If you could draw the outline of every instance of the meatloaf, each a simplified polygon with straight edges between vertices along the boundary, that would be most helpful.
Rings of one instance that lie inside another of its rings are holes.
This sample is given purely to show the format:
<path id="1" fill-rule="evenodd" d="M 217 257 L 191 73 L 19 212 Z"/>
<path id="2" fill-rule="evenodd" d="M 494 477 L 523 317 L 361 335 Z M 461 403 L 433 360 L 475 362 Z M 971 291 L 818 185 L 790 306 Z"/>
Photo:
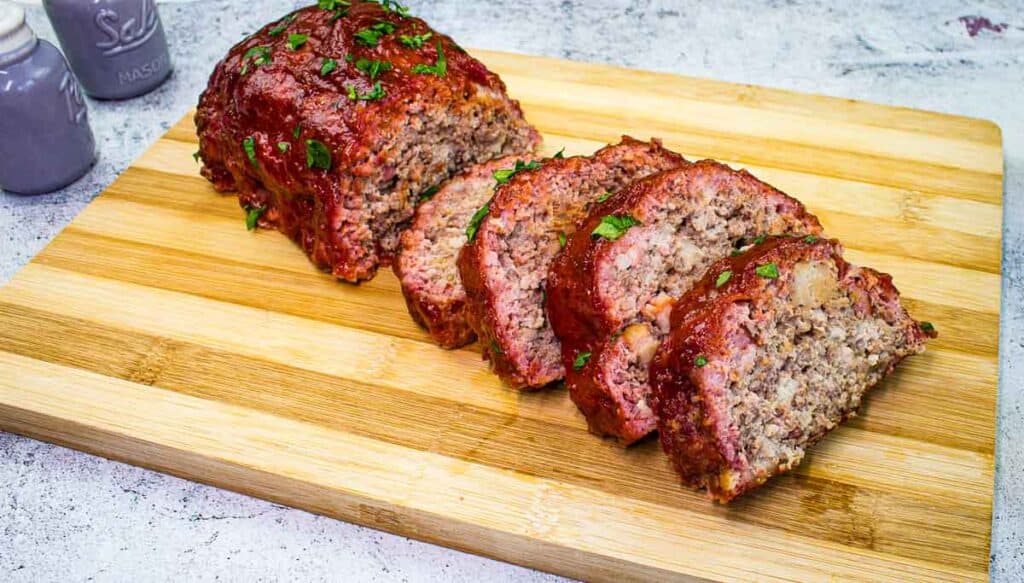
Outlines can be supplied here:
<path id="1" fill-rule="evenodd" d="M 666 149 L 656 140 L 642 142 L 625 136 L 619 144 L 606 146 L 590 157 L 553 158 L 534 169 L 524 168 L 497 189 L 493 199 L 476 217 L 478 223 L 470 225 L 469 240 L 460 253 L 458 264 L 461 277 L 467 292 L 467 319 L 479 338 L 494 370 L 510 385 L 517 388 L 537 388 L 562 378 L 564 374 L 558 341 L 548 323 L 544 308 L 545 287 L 550 263 L 591 206 L 639 178 L 687 163 L 682 157 Z"/>
<path id="2" fill-rule="evenodd" d="M 459 251 L 466 242 L 466 228 L 472 217 L 492 196 L 496 183 L 495 173 L 515 168 L 516 162 L 526 164 L 530 161 L 511 156 L 476 165 L 445 182 L 433 197 L 418 206 L 410 227 L 402 233 L 400 252 L 394 264 L 410 314 L 421 325 L 427 328 L 432 338 L 443 348 L 456 348 L 474 341 L 475 335 L 466 320 L 464 312 L 466 296 L 456 265 Z"/>
<path id="3" fill-rule="evenodd" d="M 641 179 L 593 209 L 550 268 L 547 286 L 547 311 L 551 325 L 560 342 L 570 396 L 584 414 L 593 433 L 618 437 L 625 445 L 634 442 L 655 430 L 655 419 L 649 403 L 648 365 L 667 330 L 672 301 L 687 291 L 712 262 L 728 255 L 736 246 L 768 234 L 821 234 L 820 223 L 801 203 L 748 174 L 708 159 Z M 639 223 L 617 237 L 593 236 L 610 217 L 631 217 Z"/>
<path id="4" fill-rule="evenodd" d="M 540 135 L 524 120 L 519 104 L 507 96 L 503 82 L 449 38 L 435 31 L 395 2 L 348 2 L 325 0 L 269 24 L 236 45 L 214 69 L 195 115 L 204 174 L 219 191 L 237 191 L 249 225 L 275 227 L 297 242 L 317 266 L 344 280 L 355 281 L 372 278 L 381 264 L 388 264 L 398 247 L 400 230 L 409 220 L 421 194 L 467 166 L 511 154 L 533 152 Z"/>
<path id="5" fill-rule="evenodd" d="M 712 265 L 704 277 L 672 308 L 672 330 L 659 349 L 650 368 L 653 402 L 662 444 L 686 485 L 707 488 L 710 497 L 725 502 L 764 483 L 770 476 L 790 470 L 801 461 L 807 448 L 857 411 L 865 392 L 891 373 L 903 358 L 924 351 L 926 337 L 935 335 L 933 326 L 913 320 L 901 305 L 890 276 L 844 262 L 839 242 L 810 237 L 774 238 L 735 257 L 726 258 Z"/>

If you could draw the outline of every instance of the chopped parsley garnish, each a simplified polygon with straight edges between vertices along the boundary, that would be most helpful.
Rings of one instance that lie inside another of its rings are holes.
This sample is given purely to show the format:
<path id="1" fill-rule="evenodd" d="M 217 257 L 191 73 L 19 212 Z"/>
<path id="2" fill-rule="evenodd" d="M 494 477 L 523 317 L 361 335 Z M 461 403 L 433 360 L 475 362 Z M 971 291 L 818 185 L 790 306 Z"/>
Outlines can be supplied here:
<path id="1" fill-rule="evenodd" d="M 479 228 L 480 224 L 489 212 L 489 202 L 475 212 L 471 218 L 466 230 L 467 241 L 473 242 Z"/>
<path id="2" fill-rule="evenodd" d="M 599 225 L 592 231 L 591 235 L 597 237 L 603 237 L 610 240 L 615 240 L 621 237 L 631 227 L 641 223 L 630 215 L 626 215 L 608 215 L 603 217 Z"/>
<path id="3" fill-rule="evenodd" d="M 513 168 L 494 171 L 493 176 L 498 186 L 506 183 L 517 173 L 527 170 L 535 170 L 541 168 L 541 163 L 536 161 L 524 162 L 521 160 L 517 160 Z"/>
<path id="4" fill-rule="evenodd" d="M 296 34 L 289 34 L 287 43 L 289 48 L 294 51 L 300 48 L 307 42 L 308 38 L 308 34 L 304 34 L 294 33 Z"/>
<path id="5" fill-rule="evenodd" d="M 779 278 L 779 272 L 777 264 L 772 262 L 766 264 L 760 265 L 755 268 L 755 272 L 758 276 L 771 279 L 775 279 Z"/>
<path id="6" fill-rule="evenodd" d="M 319 168 L 325 170 L 330 170 L 332 166 L 332 159 L 330 151 L 324 143 L 311 139 L 306 141 L 307 155 L 307 166 L 310 168 Z"/>
<path id="7" fill-rule="evenodd" d="M 255 166 L 259 165 L 256 157 L 255 142 L 254 138 L 250 136 L 243 139 L 242 146 L 245 153 L 250 162 Z"/>
<path id="8" fill-rule="evenodd" d="M 440 185 L 434 185 L 425 190 L 420 194 L 419 199 L 420 202 L 424 202 L 428 200 L 434 196 L 440 189 Z"/>
<path id="9" fill-rule="evenodd" d="M 325 10 L 336 10 L 340 8 L 344 8 L 350 6 L 350 2 L 346 0 L 318 0 L 318 7 Z"/>
<path id="10" fill-rule="evenodd" d="M 198 150 L 192 154 L 194 161 L 198 163 L 200 160 L 200 151 Z"/>
<path id="11" fill-rule="evenodd" d="M 577 355 L 573 362 L 573 370 L 579 370 L 583 368 L 591 358 L 592 354 L 591 352 L 582 352 L 577 354 Z"/>
<path id="12" fill-rule="evenodd" d="M 704 367 L 708 362 L 706 356 L 702 355 L 698 355 L 694 361 L 694 365 L 699 368 Z"/>
<path id="13" fill-rule="evenodd" d="M 564 147 L 555 154 L 553 156 L 554 159 L 564 159 L 564 153 L 565 149 Z"/>
<path id="14" fill-rule="evenodd" d="M 921 330 L 927 333 L 934 333 L 936 330 L 935 326 L 931 322 L 927 321 L 921 321 L 919 325 L 920 325 Z"/>
<path id="15" fill-rule="evenodd" d="M 432 32 L 428 32 L 421 35 L 400 35 L 399 42 L 404 46 L 415 49 L 422 48 L 427 40 L 429 40 L 432 36 Z"/>
<path id="16" fill-rule="evenodd" d="M 766 236 L 764 234 L 753 239 L 752 244 L 754 245 L 758 245 L 762 243 L 766 240 Z"/>
<path id="17" fill-rule="evenodd" d="M 348 92 L 348 99 L 354 101 L 372 101 L 380 99 L 384 97 L 386 93 L 379 80 L 373 86 L 370 92 L 366 93 L 359 93 L 354 85 L 351 85 L 347 88 Z"/>
<path id="18" fill-rule="evenodd" d="M 300 137 L 301 133 L 301 124 L 297 124 L 293 129 L 292 133 L 293 137 L 297 139 Z"/>
<path id="19" fill-rule="evenodd" d="M 808 235 L 803 238 L 803 241 L 807 243 L 812 244 L 818 241 L 818 237 L 817 237 L 813 235 Z"/>
<path id="20" fill-rule="evenodd" d="M 409 8 L 403 6 L 394 0 L 365 0 L 368 1 L 380 4 L 385 11 L 396 14 L 401 17 L 405 17 L 409 15 Z"/>
<path id="21" fill-rule="evenodd" d="M 491 352 L 492 352 L 498 355 L 503 355 L 504 353 L 501 348 L 495 340 L 491 340 L 490 345 Z"/>
<path id="22" fill-rule="evenodd" d="M 320 76 L 325 76 L 329 74 L 334 71 L 337 67 L 337 61 L 333 59 L 329 58 L 324 58 L 321 65 L 320 72 Z"/>
<path id="23" fill-rule="evenodd" d="M 290 14 L 281 19 L 276 26 L 268 31 L 269 36 L 274 37 L 279 35 L 284 32 L 289 25 L 293 22 L 295 18 L 295 14 Z"/>
<path id="24" fill-rule="evenodd" d="M 726 270 L 721 272 L 717 278 L 715 283 L 715 287 L 719 288 L 726 284 L 731 278 L 732 274 L 731 270 Z"/>
<path id="25" fill-rule="evenodd" d="M 251 231 L 255 229 L 259 219 L 265 211 L 266 209 L 262 207 L 252 207 L 247 210 L 245 222 L 247 230 Z"/>
<path id="26" fill-rule="evenodd" d="M 279 151 L 283 153 L 287 152 L 290 148 L 290 144 L 291 143 L 282 141 L 277 143 L 277 147 Z"/>
<path id="27" fill-rule="evenodd" d="M 566 246 L 567 240 L 566 234 L 563 232 L 558 232 L 558 237 L 560 248 L 564 248 Z"/>
<path id="28" fill-rule="evenodd" d="M 356 69 L 368 75 L 372 81 L 380 74 L 392 69 L 392 64 L 387 61 L 371 60 L 364 58 L 360 58 L 355 63 Z"/>
<path id="29" fill-rule="evenodd" d="M 733 249 L 730 255 L 734 257 L 740 255 L 743 253 L 743 250 L 739 249 Z"/>
<path id="30" fill-rule="evenodd" d="M 417 64 L 412 67 L 411 71 L 415 74 L 424 74 L 428 75 L 432 74 L 438 77 L 445 77 L 447 68 L 446 60 L 440 40 L 435 43 L 437 54 L 436 60 L 434 65 Z"/>
<path id="31" fill-rule="evenodd" d="M 607 192 L 607 191 L 601 195 L 596 199 L 598 203 L 602 203 L 609 199 L 609 198 L 613 196 L 613 192 Z"/>
<path id="32" fill-rule="evenodd" d="M 388 22 L 378 22 L 378 23 L 359 31 L 354 35 L 357 41 L 369 47 L 375 47 L 379 42 L 381 37 L 393 33 L 396 27 L 392 24 Z"/>
<path id="33" fill-rule="evenodd" d="M 260 45 L 249 49 L 242 57 L 243 64 L 241 68 L 241 75 L 246 75 L 249 69 L 250 64 L 257 67 L 267 64 L 271 62 L 271 48 L 268 46 Z"/>

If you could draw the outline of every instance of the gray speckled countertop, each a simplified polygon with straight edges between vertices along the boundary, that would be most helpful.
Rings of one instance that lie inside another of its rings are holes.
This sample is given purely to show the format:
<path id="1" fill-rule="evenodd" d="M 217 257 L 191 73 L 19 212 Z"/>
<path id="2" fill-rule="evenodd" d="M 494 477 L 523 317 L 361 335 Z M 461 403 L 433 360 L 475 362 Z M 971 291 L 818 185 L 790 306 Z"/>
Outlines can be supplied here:
<path id="1" fill-rule="evenodd" d="M 1003 298 L 996 492 L 993 526 L 991 576 L 996 581 L 1024 581 L 1024 106 L 1024 2 L 1009 0 L 870 2 L 747 0 L 666 1 L 498 0 L 475 2 L 409 0 L 416 13 L 468 46 L 586 60 L 820 93 L 992 119 L 1002 126 L 1006 158 Z M 0 581 L 294 580 L 407 581 L 556 580 L 552 576 L 375 531 L 0 432 Z M 142 151 L 193 105 L 215 61 L 245 34 L 303 2 L 264 0 L 199 0 L 193 3 L 162 4 L 160 10 L 172 49 L 175 75 L 155 93 L 127 102 L 89 102 L 101 159 L 89 175 L 58 193 L 29 199 L 0 192 L 0 283 L 9 279 Z M 29 20 L 42 38 L 54 39 L 40 9 L 29 8 Z"/>

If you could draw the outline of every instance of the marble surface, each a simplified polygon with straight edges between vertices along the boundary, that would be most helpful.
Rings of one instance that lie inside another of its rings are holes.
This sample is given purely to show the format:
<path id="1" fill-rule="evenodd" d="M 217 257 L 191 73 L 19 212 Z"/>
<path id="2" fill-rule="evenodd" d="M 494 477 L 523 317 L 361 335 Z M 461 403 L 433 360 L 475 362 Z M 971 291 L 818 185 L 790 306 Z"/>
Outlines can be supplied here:
<path id="1" fill-rule="evenodd" d="M 1024 2 L 1008 0 L 870 2 L 852 3 L 815 0 L 716 0 L 679 2 L 595 0 L 492 0 L 485 2 L 409 0 L 415 12 L 468 46 L 593 61 L 834 95 L 994 119 L 1003 129 L 1006 160 L 1001 381 L 991 575 L 994 581 L 1024 581 L 1024 109 L 1020 102 L 1024 79 Z M 556 577 L 371 530 L 0 432 L 0 581 L 306 580 L 311 581 L 552 580 Z M 57 193 L 29 199 L 0 192 L 0 282 L 6 281 L 154 140 L 193 105 L 215 61 L 240 37 L 302 2 L 271 0 L 199 0 L 160 5 L 176 71 L 157 92 L 126 102 L 90 102 L 90 114 L 101 154 L 97 165 L 85 178 Z M 54 38 L 40 8 L 29 8 L 29 20 L 42 38 Z"/>

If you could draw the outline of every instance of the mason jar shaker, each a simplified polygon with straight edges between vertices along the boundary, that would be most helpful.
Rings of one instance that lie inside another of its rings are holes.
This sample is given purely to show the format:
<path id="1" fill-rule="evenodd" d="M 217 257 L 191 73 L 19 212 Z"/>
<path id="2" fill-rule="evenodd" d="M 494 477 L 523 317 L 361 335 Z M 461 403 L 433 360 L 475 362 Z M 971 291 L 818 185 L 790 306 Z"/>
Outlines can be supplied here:
<path id="1" fill-rule="evenodd" d="M 36 194 L 56 190 L 81 177 L 92 165 L 95 159 L 95 141 L 88 122 L 87 108 L 77 81 L 59 50 L 44 40 L 39 40 L 25 22 L 25 11 L 17 5 L 0 1 L 0 189 L 23 194 Z"/>
<path id="2" fill-rule="evenodd" d="M 44 7 L 73 70 L 88 95 L 102 99 L 124 99 L 147 93 L 161 84 L 171 74 L 171 65 L 165 35 L 154 0 L 43 0 Z"/>

